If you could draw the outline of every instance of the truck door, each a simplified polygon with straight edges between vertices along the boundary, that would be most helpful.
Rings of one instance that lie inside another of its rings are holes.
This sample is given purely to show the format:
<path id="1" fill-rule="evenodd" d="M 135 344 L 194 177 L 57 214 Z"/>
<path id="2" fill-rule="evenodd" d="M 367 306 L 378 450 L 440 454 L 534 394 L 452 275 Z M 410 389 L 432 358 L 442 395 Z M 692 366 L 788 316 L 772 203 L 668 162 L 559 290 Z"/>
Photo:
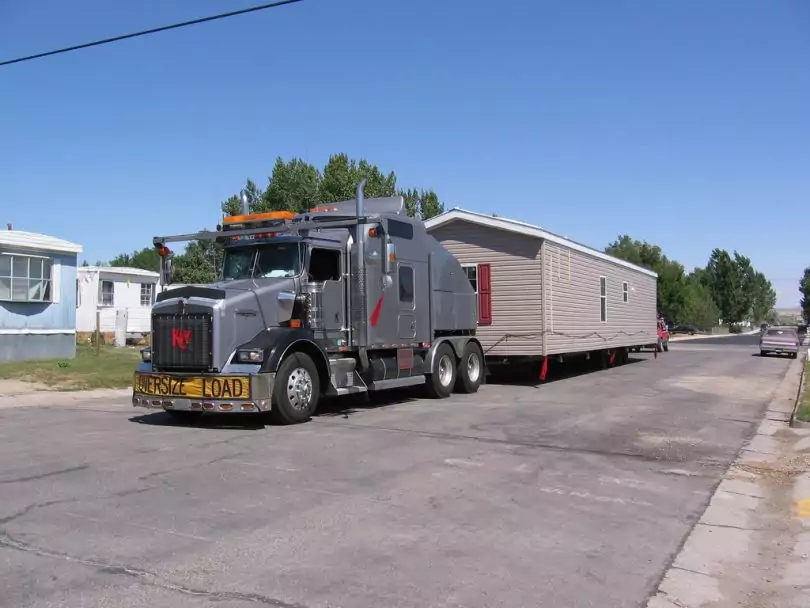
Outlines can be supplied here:
<path id="1" fill-rule="evenodd" d="M 415 275 L 413 266 L 405 263 L 398 263 L 397 274 L 398 304 L 398 337 L 411 342 L 415 340 L 416 336 L 416 323 L 417 325 L 415 304 L 416 300 L 415 293 Z"/>
<path id="2" fill-rule="evenodd" d="M 344 338 L 345 291 L 342 276 L 341 250 L 315 247 L 310 251 L 309 280 L 313 282 L 323 283 L 323 328 L 328 346 L 339 346 L 344 344 L 338 342 Z"/>

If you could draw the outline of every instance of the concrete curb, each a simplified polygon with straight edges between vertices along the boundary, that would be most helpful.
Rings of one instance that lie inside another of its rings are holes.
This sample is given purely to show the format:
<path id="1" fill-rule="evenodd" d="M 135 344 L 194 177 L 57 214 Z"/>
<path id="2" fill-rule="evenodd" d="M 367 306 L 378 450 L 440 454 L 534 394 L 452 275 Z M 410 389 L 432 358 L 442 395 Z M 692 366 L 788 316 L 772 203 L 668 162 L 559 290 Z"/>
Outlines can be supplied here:
<path id="1" fill-rule="evenodd" d="M 763 550 L 763 537 L 776 514 L 762 511 L 778 503 L 768 477 L 779 471 L 785 459 L 800 454 L 810 440 L 807 431 L 797 430 L 793 432 L 796 437 L 786 437 L 803 375 L 804 357 L 792 361 L 753 437 L 744 443 L 731 466 L 727 469 L 699 520 L 692 528 L 653 595 L 646 604 L 647 608 L 707 608 L 711 606 L 745 606 L 752 595 L 783 593 L 803 589 L 809 582 L 806 561 L 796 561 L 795 556 L 806 560 L 806 550 L 799 550 L 809 539 L 793 531 L 778 537 L 778 543 L 768 539 L 772 545 L 778 545 L 781 549 L 770 552 Z M 796 504 L 802 503 L 810 485 L 810 476 L 806 470 L 795 475 L 791 489 Z M 774 605 L 789 607 L 803 605 L 777 601 Z M 792 514 L 777 513 L 779 517 L 790 519 Z"/>
<path id="2" fill-rule="evenodd" d="M 804 379 L 806 368 L 805 362 L 810 362 L 810 350 L 806 352 L 804 357 L 796 357 L 801 363 L 801 374 L 799 382 L 799 386 L 796 397 L 796 401 L 789 422 L 790 427 L 803 429 L 810 428 L 810 422 L 806 422 L 796 419 L 796 415 L 804 390 Z"/>
<path id="3" fill-rule="evenodd" d="M 131 396 L 132 392 L 132 386 L 124 389 L 97 389 L 81 391 L 39 391 L 7 396 L 0 396 L 0 410 L 18 407 L 38 407 L 70 405 L 96 399 L 118 399 Z"/>

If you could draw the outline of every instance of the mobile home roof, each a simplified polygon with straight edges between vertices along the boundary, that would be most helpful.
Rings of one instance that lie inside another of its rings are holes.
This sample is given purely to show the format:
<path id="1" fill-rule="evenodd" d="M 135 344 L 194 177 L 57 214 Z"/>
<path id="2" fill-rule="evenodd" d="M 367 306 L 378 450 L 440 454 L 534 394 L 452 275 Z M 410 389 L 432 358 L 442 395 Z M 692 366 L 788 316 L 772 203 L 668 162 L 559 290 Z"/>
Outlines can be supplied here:
<path id="1" fill-rule="evenodd" d="M 430 219 L 424 223 L 428 231 L 454 221 L 465 221 L 487 227 L 541 239 L 590 255 L 653 277 L 658 277 L 657 273 L 646 268 L 631 263 L 606 253 L 555 234 L 536 226 L 526 223 L 501 217 L 474 212 L 458 208 L 454 208 Z"/>
<path id="2" fill-rule="evenodd" d="M 0 246 L 29 250 L 66 253 L 78 253 L 82 252 L 82 246 L 62 239 L 42 234 L 16 230 L 4 230 L 0 232 Z"/>

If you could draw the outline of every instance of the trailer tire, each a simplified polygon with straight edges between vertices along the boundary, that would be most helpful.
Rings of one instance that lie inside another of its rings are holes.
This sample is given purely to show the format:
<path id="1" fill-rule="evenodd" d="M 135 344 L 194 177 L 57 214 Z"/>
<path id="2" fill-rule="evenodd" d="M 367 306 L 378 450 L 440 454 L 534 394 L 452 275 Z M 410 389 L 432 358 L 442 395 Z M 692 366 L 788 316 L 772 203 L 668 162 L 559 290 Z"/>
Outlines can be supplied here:
<path id="1" fill-rule="evenodd" d="M 766 357 L 767 355 L 767 351 L 763 350 L 761 350 L 760 353 L 760 357 Z"/>
<path id="2" fill-rule="evenodd" d="M 443 343 L 437 347 L 433 361 L 432 369 L 430 374 L 426 374 L 426 391 L 429 397 L 436 399 L 446 398 L 450 396 L 453 390 L 456 379 L 456 372 L 457 366 L 453 350 L 449 344 Z"/>
<path id="3" fill-rule="evenodd" d="M 284 359 L 278 369 L 272 393 L 272 406 L 270 412 L 270 419 L 277 424 L 286 425 L 302 423 L 308 421 L 316 411 L 320 395 L 320 385 L 317 367 L 310 356 L 302 352 L 294 352 Z"/>
<path id="4" fill-rule="evenodd" d="M 484 372 L 484 363 L 483 354 L 478 344 L 474 342 L 468 342 L 464 349 L 461 359 L 458 364 L 457 371 L 457 376 L 455 384 L 455 391 L 459 393 L 469 394 L 476 393 L 481 385 Z"/>

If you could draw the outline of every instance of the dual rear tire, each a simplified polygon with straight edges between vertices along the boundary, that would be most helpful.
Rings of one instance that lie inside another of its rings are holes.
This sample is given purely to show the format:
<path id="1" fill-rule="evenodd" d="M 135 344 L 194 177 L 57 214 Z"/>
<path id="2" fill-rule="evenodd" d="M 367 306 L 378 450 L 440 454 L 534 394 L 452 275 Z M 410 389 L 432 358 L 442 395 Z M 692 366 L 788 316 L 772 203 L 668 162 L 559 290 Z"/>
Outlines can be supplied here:
<path id="1" fill-rule="evenodd" d="M 482 382 L 484 370 L 484 363 L 483 354 L 479 345 L 474 342 L 468 342 L 459 360 L 449 343 L 442 343 L 436 350 L 432 366 L 431 373 L 426 375 L 426 391 L 431 398 L 447 398 L 454 392 L 469 394 L 477 392 Z"/>

